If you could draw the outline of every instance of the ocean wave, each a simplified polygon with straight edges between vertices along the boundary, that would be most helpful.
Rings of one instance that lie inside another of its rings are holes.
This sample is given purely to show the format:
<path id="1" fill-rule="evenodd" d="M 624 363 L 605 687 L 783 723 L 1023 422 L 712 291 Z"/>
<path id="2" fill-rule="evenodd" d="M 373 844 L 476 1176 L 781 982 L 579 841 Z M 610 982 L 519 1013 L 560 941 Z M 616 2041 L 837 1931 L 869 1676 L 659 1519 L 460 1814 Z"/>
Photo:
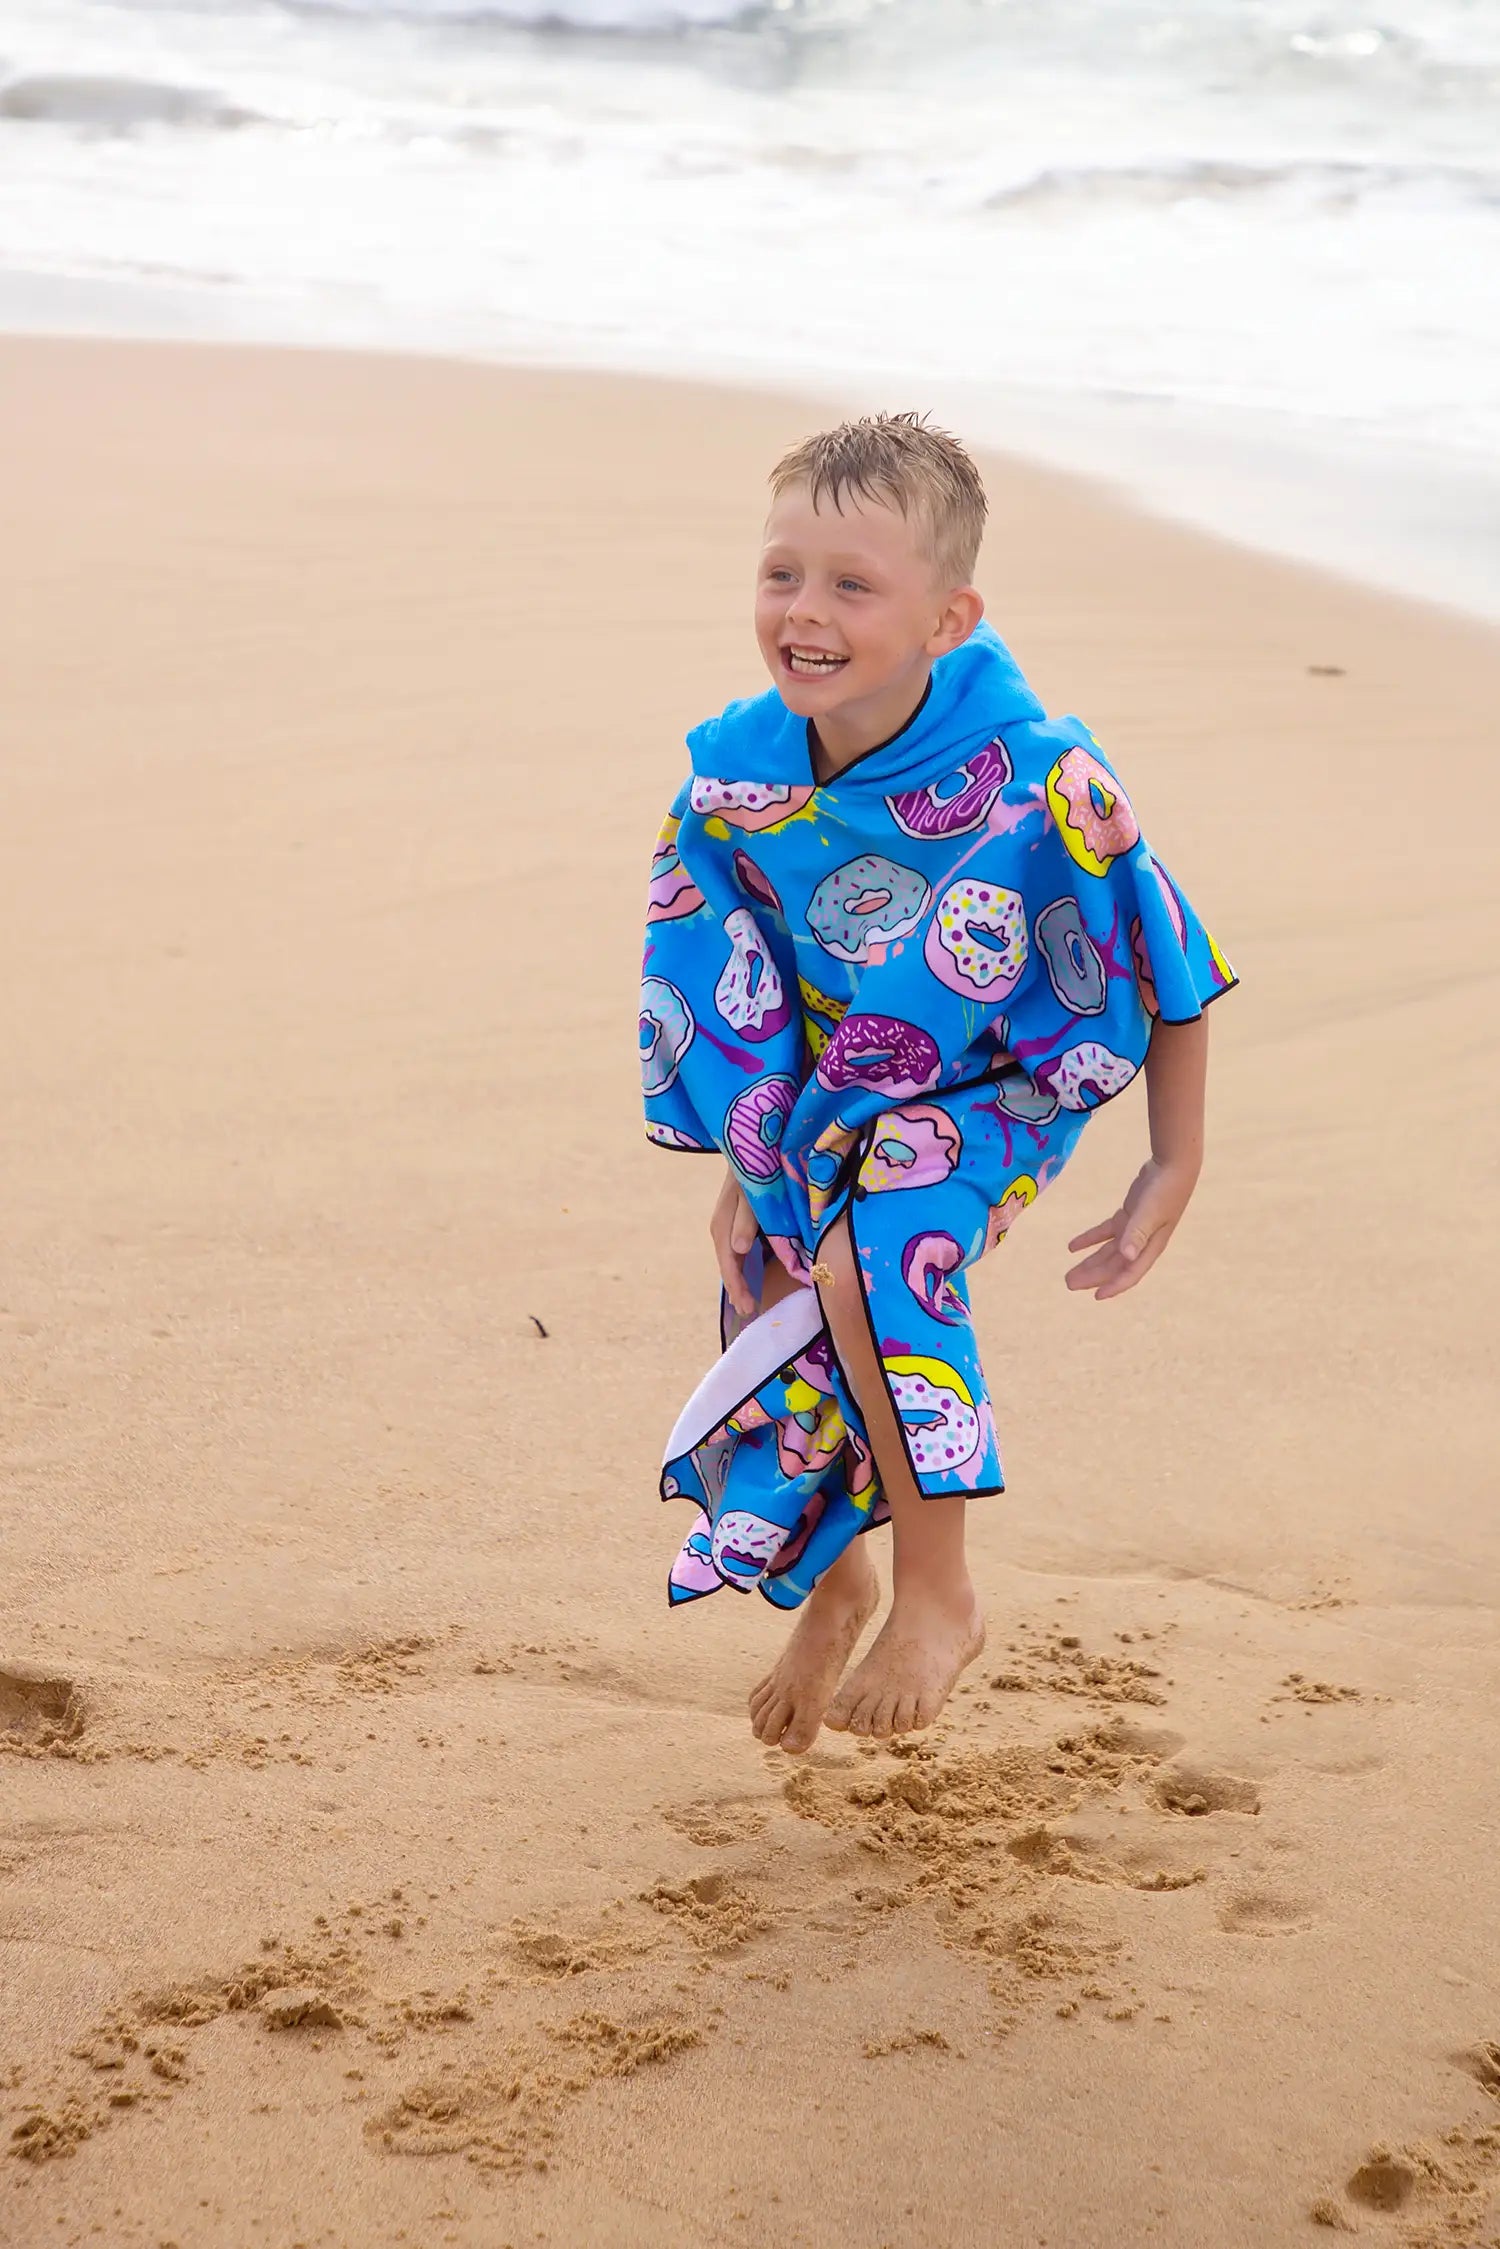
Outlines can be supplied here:
<path id="1" fill-rule="evenodd" d="M 376 20 L 507 26 L 522 30 L 661 37 L 697 30 L 749 27 L 789 12 L 772 0 L 286 0 L 295 11 L 310 14 L 333 14 Z M 805 0 L 792 0 L 793 9 Z"/>
<path id="2" fill-rule="evenodd" d="M 226 130 L 264 121 L 258 114 L 203 88 L 103 74 L 40 73 L 20 76 L 0 84 L 0 119 L 21 123 L 63 124 L 107 134 L 125 134 L 144 127 L 160 125 Z"/>
<path id="3" fill-rule="evenodd" d="M 1281 163 L 1241 162 L 1218 159 L 1183 159 L 1149 163 L 1047 168 L 992 192 L 982 200 L 984 209 L 1033 215 L 1053 210 L 1062 215 L 1088 208 L 1173 204 L 1196 200 L 1227 201 L 1289 193 L 1326 209 L 1364 202 L 1373 196 L 1438 191 L 1481 206 L 1500 206 L 1500 174 L 1462 165 L 1380 163 L 1355 160 L 1304 160 Z"/>

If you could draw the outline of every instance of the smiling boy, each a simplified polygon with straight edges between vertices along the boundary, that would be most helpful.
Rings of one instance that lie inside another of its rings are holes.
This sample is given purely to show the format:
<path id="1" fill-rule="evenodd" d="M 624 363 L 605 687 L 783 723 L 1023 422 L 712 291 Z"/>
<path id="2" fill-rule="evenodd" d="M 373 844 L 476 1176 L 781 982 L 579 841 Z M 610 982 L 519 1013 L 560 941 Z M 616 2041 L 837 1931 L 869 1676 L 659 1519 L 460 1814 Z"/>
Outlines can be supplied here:
<path id="1" fill-rule="evenodd" d="M 756 589 L 756 633 L 774 687 L 690 734 L 693 774 L 664 826 L 653 864 L 641 1016 L 647 1132 L 659 1146 L 724 1154 L 728 1166 L 711 1225 L 723 1284 L 725 1353 L 677 1422 L 661 1486 L 698 1510 L 668 1585 L 675 1604 L 730 1585 L 802 1612 L 782 1656 L 750 1696 L 757 1737 L 804 1752 L 823 1724 L 880 1737 L 932 1723 L 985 1636 L 964 1553 L 967 1499 L 1004 1489 L 992 1413 L 970 1319 L 965 1273 L 1064 1166 L 1091 1111 L 1145 1069 L 1151 1153 L 1114 1215 L 1075 1238 L 1068 1287 L 1108 1299 L 1135 1285 L 1161 1254 L 1188 1204 L 1202 1160 L 1207 1004 L 1234 981 L 1217 947 L 1144 843 L 1127 795 L 1078 720 L 1050 721 L 990 627 L 972 580 L 986 509 L 978 473 L 961 445 L 913 414 L 843 424 L 796 447 L 776 467 Z M 889 1519 L 893 1533 L 893 1605 L 865 1660 L 842 1676 L 878 1598 L 863 1531 Z"/>

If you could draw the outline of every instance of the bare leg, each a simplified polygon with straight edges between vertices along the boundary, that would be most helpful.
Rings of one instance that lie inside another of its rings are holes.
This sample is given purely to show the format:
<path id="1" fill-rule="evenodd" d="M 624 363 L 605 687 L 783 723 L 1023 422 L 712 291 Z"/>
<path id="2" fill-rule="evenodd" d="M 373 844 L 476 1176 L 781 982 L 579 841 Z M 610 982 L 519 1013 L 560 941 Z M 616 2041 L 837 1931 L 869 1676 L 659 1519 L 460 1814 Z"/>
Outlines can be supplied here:
<path id="1" fill-rule="evenodd" d="M 815 1741 L 829 1703 L 863 1629 L 878 1603 L 878 1583 L 862 1536 L 827 1571 L 803 1605 L 780 1659 L 756 1686 L 748 1700 L 755 1737 L 794 1754 L 805 1753 Z M 775 1260 L 769 1261 L 761 1301 L 763 1310 L 789 1294 L 796 1285 Z"/>
<path id="2" fill-rule="evenodd" d="M 960 1495 L 925 1500 L 913 1476 L 871 1334 L 860 1275 L 846 1217 L 823 1238 L 819 1255 L 835 1277 L 819 1291 L 835 1348 L 865 1420 L 883 1490 L 891 1509 L 894 1548 L 892 1609 L 867 1656 L 834 1696 L 824 1719 L 832 1728 L 881 1737 L 929 1726 L 943 1709 L 960 1674 L 983 1651 L 984 1621 L 967 1570 L 964 1547 L 966 1500 Z"/>

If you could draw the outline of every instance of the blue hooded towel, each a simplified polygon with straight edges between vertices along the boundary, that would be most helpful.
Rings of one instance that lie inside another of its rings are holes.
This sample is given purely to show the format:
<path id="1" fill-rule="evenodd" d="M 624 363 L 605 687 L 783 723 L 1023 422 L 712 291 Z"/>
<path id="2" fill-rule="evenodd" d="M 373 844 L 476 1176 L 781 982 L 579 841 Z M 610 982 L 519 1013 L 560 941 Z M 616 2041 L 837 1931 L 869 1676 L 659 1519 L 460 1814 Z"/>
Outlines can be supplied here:
<path id="1" fill-rule="evenodd" d="M 1123 1090 L 1144 1063 L 1154 1021 L 1187 1022 L 1236 981 L 1220 950 L 1147 845 L 1122 784 L 1078 719 L 1050 720 L 988 625 L 935 666 L 925 699 L 903 731 L 818 785 L 807 727 L 773 691 L 732 705 L 688 736 L 693 770 L 664 823 L 652 863 L 639 1025 L 648 1137 L 660 1147 L 725 1155 L 759 1222 L 763 1247 L 808 1286 L 744 1327 L 725 1316 L 725 1352 L 682 1413 L 668 1445 L 661 1493 L 693 1502 L 696 1519 L 668 1580 L 674 1605 L 731 1585 L 795 1608 L 855 1535 L 886 1517 L 870 1445 L 810 1283 L 821 1235 L 847 1212 L 878 1355 L 914 1477 L 925 1497 L 1004 1489 L 994 1421 L 970 1317 L 966 1273 L 1064 1166 L 1091 1111 Z"/>

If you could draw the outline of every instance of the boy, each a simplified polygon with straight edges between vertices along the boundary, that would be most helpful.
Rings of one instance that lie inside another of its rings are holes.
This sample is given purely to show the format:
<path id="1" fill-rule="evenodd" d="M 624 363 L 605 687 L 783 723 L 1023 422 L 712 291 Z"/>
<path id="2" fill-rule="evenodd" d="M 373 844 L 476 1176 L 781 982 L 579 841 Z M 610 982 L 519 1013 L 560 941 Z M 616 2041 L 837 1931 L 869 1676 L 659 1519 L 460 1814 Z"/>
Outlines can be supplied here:
<path id="1" fill-rule="evenodd" d="M 755 603 L 757 639 L 774 687 L 690 734 L 694 777 L 673 804 L 653 861 L 640 1031 L 649 1135 L 660 1146 L 725 1154 L 729 1166 L 711 1224 L 726 1299 L 724 1355 L 685 1410 L 669 1445 L 661 1489 L 699 1509 L 669 1583 L 674 1603 L 732 1584 L 804 1613 L 749 1705 L 757 1738 L 799 1754 L 828 1726 L 881 1737 L 931 1724 L 985 1637 L 963 1550 L 966 1498 L 1003 1489 L 992 1414 L 974 1342 L 964 1273 L 1064 1165 L 1091 1111 L 1146 1067 L 1151 1154 L 1112 1217 L 1075 1238 L 1068 1285 L 1108 1299 L 1137 1284 L 1166 1247 L 1194 1189 L 1202 1157 L 1207 1003 L 1234 982 L 1222 955 L 1144 843 L 1127 797 L 1078 720 L 1050 722 L 990 627 L 972 581 L 987 505 L 974 463 L 952 437 L 905 413 L 861 420 L 806 440 L 775 468 Z M 889 1518 L 894 1536 L 892 1608 L 865 1660 L 842 1676 L 878 1596 L 861 1532 Z"/>

